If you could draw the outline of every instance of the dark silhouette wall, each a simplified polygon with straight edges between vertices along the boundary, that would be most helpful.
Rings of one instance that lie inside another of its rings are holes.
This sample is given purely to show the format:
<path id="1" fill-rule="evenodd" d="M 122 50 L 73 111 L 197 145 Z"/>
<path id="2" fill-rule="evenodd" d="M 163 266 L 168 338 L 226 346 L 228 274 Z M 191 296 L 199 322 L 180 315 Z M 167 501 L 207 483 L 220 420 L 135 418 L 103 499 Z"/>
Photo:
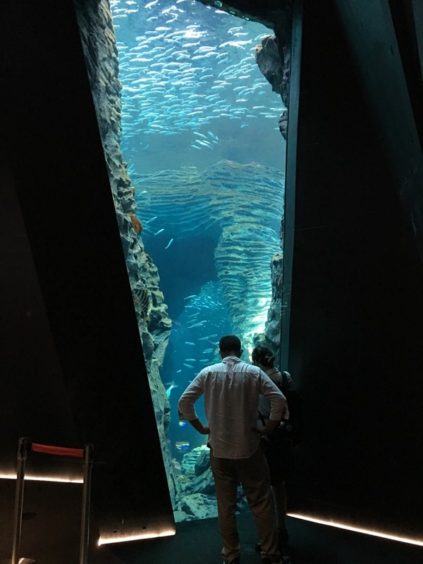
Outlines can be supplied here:
<path id="1" fill-rule="evenodd" d="M 1 243 L 2 281 L 1 303 L 2 321 L 2 372 L 0 466 L 8 469 L 14 462 L 18 435 L 26 435 L 37 441 L 71 444 L 93 443 L 95 449 L 94 506 L 102 532 L 131 533 L 172 526 L 173 518 L 151 398 L 113 204 L 72 1 L 57 2 L 6 1 L 1 4 L 1 142 L 5 164 L 2 170 L 2 239 Z"/>
<path id="2" fill-rule="evenodd" d="M 18 436 L 33 436 L 53 444 L 60 444 L 60 441 L 75 442 L 76 435 L 61 368 L 50 329 L 25 227 L 16 194 L 13 176 L 3 161 L 0 176 L 1 274 L 0 281 L 1 309 L 1 353 L 0 357 L 2 389 L 0 416 L 2 455 L 1 472 L 11 472 L 15 469 Z"/>
<path id="3" fill-rule="evenodd" d="M 422 154 L 388 3 L 353 3 L 307 1 L 304 5 L 295 196 L 292 192 L 286 197 L 296 199 L 291 301 L 289 367 L 295 375 L 304 400 L 305 439 L 298 449 L 291 487 L 291 510 L 389 530 L 423 536 L 421 517 L 422 502 L 421 471 L 423 464 L 423 425 L 420 414 L 423 396 L 423 265 L 419 252 L 422 241 L 419 220 L 423 215 L 421 192 L 423 185 Z M 375 13 L 376 4 L 382 12 Z"/>

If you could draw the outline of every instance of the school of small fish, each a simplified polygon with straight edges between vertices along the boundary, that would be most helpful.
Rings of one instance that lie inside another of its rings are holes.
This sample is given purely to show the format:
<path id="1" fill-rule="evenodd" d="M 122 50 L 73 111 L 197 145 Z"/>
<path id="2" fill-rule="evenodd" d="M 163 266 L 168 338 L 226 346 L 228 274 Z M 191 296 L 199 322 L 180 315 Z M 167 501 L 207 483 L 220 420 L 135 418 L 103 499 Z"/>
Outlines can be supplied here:
<path id="1" fill-rule="evenodd" d="M 126 154 L 148 148 L 150 137 L 155 135 L 170 136 L 185 132 L 191 132 L 190 146 L 199 151 L 211 150 L 220 140 L 212 124 L 222 118 L 238 121 L 240 127 L 246 127 L 258 119 L 272 119 L 276 127 L 281 110 L 281 99 L 277 96 L 269 97 L 269 86 L 257 67 L 255 60 L 255 50 L 261 39 L 273 32 L 254 22 L 236 18 L 221 10 L 206 6 L 195 0 L 111 0 L 111 8 L 117 41 L 119 61 L 119 76 L 122 86 L 122 133 L 123 147 Z"/>
<path id="2" fill-rule="evenodd" d="M 273 254 L 280 251 L 280 223 L 283 213 L 284 178 L 281 170 L 273 169 L 273 161 L 261 164 L 257 154 L 260 146 L 265 153 L 269 134 L 256 134 L 257 123 L 264 122 L 281 143 L 277 124 L 283 108 L 281 98 L 273 92 L 256 65 L 255 52 L 263 37 L 274 33 L 260 24 L 236 18 L 224 11 L 203 4 L 195 0 L 109 0 L 116 35 L 122 108 L 121 118 L 122 134 L 121 145 L 131 178 L 136 188 L 137 212 L 143 223 L 143 239 L 147 250 L 153 240 L 171 263 L 176 252 L 194 237 L 207 235 L 215 244 L 213 257 L 217 277 L 183 298 L 184 308 L 169 345 L 169 381 L 165 386 L 167 398 L 174 401 L 177 395 L 202 367 L 218 360 L 218 341 L 223 331 L 235 331 L 247 342 L 257 332 L 263 331 L 271 294 L 270 263 Z M 182 150 L 194 157 L 167 168 L 162 162 L 163 155 Z M 188 453 L 191 447 L 189 440 L 177 440 L 174 445 L 179 456 Z M 239 149 L 240 131 L 245 134 L 243 147 Z M 239 155 L 242 148 L 248 146 L 252 153 Z M 181 433 L 185 432 L 186 422 L 180 422 Z M 197 156 L 211 161 L 196 163 Z"/>

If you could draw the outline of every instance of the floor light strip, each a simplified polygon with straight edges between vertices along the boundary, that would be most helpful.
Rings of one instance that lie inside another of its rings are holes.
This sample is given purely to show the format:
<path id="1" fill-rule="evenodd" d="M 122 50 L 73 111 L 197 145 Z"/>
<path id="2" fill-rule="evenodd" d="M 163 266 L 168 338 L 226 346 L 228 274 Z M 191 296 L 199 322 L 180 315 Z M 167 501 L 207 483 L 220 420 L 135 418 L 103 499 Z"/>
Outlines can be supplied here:
<path id="1" fill-rule="evenodd" d="M 101 536 L 97 542 L 98 546 L 109 544 L 121 543 L 126 542 L 131 542 L 139 540 L 143 540 L 155 538 L 172 536 L 176 534 L 176 529 L 164 529 L 166 530 L 138 533 L 131 534 L 120 536 Z"/>
<path id="2" fill-rule="evenodd" d="M 84 479 L 80 478 L 74 478 L 59 476 L 48 476 L 25 474 L 25 481 L 40 481 L 44 482 L 67 483 L 75 483 L 82 484 Z M 0 479 L 16 480 L 17 476 L 16 473 L 0 473 Z"/>
<path id="3" fill-rule="evenodd" d="M 423 539 L 411 538 L 372 529 L 350 525 L 332 520 L 296 513 L 288 513 L 288 516 L 297 519 L 341 529 L 386 539 L 410 544 L 418 546 L 423 546 Z"/>

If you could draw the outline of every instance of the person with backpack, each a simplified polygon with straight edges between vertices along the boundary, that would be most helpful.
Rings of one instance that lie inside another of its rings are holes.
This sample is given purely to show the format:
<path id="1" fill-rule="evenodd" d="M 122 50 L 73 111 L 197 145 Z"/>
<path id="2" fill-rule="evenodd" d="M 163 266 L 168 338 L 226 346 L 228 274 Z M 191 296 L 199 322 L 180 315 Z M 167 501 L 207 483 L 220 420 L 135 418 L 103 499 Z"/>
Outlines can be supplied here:
<path id="1" fill-rule="evenodd" d="M 271 487 L 274 499 L 277 526 L 279 534 L 279 549 L 285 563 L 290 562 L 288 547 L 288 531 L 286 525 L 287 501 L 286 485 L 292 449 L 300 440 L 300 426 L 298 421 L 299 401 L 292 377 L 288 371 L 281 372 L 274 366 L 275 356 L 269 348 L 262 346 L 256 346 L 252 352 L 252 362 L 264 371 L 282 392 L 287 399 L 290 416 L 288 420 L 282 421 L 280 426 L 275 429 L 271 434 L 263 438 L 263 444 L 270 472 Z M 265 425 L 269 416 L 269 404 L 267 399 L 261 395 L 259 402 L 258 417 L 260 422 Z"/>

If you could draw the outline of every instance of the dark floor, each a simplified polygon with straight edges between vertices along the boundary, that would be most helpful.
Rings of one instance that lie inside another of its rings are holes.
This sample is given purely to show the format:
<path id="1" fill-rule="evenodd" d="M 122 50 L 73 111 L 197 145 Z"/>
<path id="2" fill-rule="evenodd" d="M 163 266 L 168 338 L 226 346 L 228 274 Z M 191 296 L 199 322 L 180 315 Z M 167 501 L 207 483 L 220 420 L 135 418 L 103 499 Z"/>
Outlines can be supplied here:
<path id="1" fill-rule="evenodd" d="M 79 518 L 81 486 L 77 484 L 50 484 L 33 482 L 26 487 L 21 556 L 34 558 L 37 564 L 77 564 L 79 545 Z M 288 525 L 290 534 L 293 562 L 298 564 L 423 564 L 423 548 L 380 539 L 296 520 L 289 518 Z M 93 544 L 88 564 L 221 564 L 220 553 L 220 540 L 215 519 L 177 524 L 177 534 L 171 537 L 139 542 L 97 547 Z M 0 480 L 0 564 L 10 564 L 14 487 L 14 480 Z M 239 516 L 238 521 L 242 546 L 242 564 L 260 564 L 260 559 L 254 549 L 256 537 L 252 520 L 249 514 Z M 93 527 L 92 538 L 96 539 L 96 531 Z"/>
<path id="2" fill-rule="evenodd" d="M 365 535 L 360 535 L 292 519 L 289 519 L 288 524 L 291 540 L 291 552 L 294 564 L 416 564 L 423 563 L 423 549 L 406 544 L 387 541 Z M 123 564 L 209 564 L 222 563 L 219 557 L 220 543 L 216 520 L 210 520 L 177 525 L 177 536 L 157 541 L 150 541 L 111 549 L 111 553 Z M 260 559 L 254 550 L 255 538 L 254 526 L 249 515 L 241 515 L 238 520 L 242 546 L 241 564 L 260 564 Z"/>

